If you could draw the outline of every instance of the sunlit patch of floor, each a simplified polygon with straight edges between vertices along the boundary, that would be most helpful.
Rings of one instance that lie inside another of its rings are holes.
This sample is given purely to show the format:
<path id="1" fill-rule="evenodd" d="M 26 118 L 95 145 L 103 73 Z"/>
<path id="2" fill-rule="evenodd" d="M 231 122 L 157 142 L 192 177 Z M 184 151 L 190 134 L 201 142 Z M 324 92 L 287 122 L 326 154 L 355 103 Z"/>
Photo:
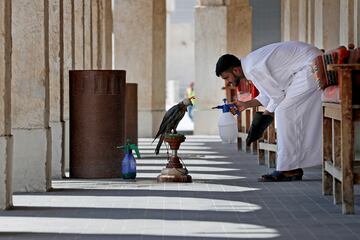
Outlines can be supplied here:
<path id="1" fill-rule="evenodd" d="M 258 205 L 246 202 L 216 199 L 202 198 L 177 197 L 165 196 L 65 196 L 57 195 L 56 197 L 49 195 L 14 195 L 14 206 L 38 207 L 71 208 L 99 208 L 104 209 L 108 208 L 115 209 L 158 209 L 167 210 L 210 211 L 233 212 L 253 212 L 262 208 Z"/>
<path id="2" fill-rule="evenodd" d="M 211 172 L 215 172 L 232 171 L 237 171 L 240 169 L 232 168 L 223 168 L 219 167 L 203 166 L 192 166 L 187 168 L 190 171 L 198 171 Z M 139 165 L 141 166 L 137 166 L 137 170 L 140 171 L 144 170 L 149 171 L 158 171 L 162 169 L 162 167 L 160 166 L 147 166 Z M 186 165 L 188 165 L 187 163 Z"/>
<path id="3" fill-rule="evenodd" d="M 246 187 L 240 186 L 235 186 L 218 184 L 202 183 L 195 183 L 197 182 L 189 183 L 157 183 L 156 180 L 140 181 L 124 181 L 120 180 L 105 180 L 101 181 L 97 180 L 57 180 L 53 181 L 53 189 L 87 189 L 110 190 L 141 190 L 174 191 L 184 191 L 207 192 L 240 192 L 253 191 L 260 190 L 257 188 Z"/>
<path id="4" fill-rule="evenodd" d="M 181 148 L 183 150 L 210 150 L 213 148 L 209 147 L 203 146 L 185 145 L 181 145 L 180 149 Z M 155 142 L 154 144 L 150 145 L 139 145 L 139 149 L 144 150 L 154 150 L 156 146 Z M 161 150 L 166 150 L 166 148 L 164 147 L 162 147 Z"/>
<path id="5" fill-rule="evenodd" d="M 189 173 L 192 177 L 193 181 L 200 180 L 220 180 L 239 179 L 244 179 L 245 177 L 233 175 L 217 174 L 196 173 L 193 173 L 190 171 Z M 137 174 L 138 178 L 152 179 L 156 179 L 160 172 L 158 173 L 147 173 L 141 172 Z"/>
<path id="6" fill-rule="evenodd" d="M 200 147 L 205 147 L 205 144 L 207 143 L 201 142 L 184 142 L 180 145 L 183 146 Z M 151 146 L 155 147 L 156 146 L 158 141 L 157 140 L 153 142 L 149 141 L 151 142 L 138 142 L 138 145 L 142 147 L 147 147 Z"/>
<path id="7" fill-rule="evenodd" d="M 277 230 L 263 226 L 243 223 L 234 223 L 210 221 L 180 220 L 137 219 L 100 219 L 82 218 L 58 218 L 36 217 L 0 217 L 0 232 L 15 232 L 48 233 L 77 234 L 88 234 L 119 235 L 119 239 L 123 235 L 135 235 L 167 237 L 175 236 L 184 237 L 217 237 L 218 239 L 231 238 L 239 239 L 272 238 L 280 236 Z"/>
<path id="8" fill-rule="evenodd" d="M 195 156 L 199 159 L 222 159 L 229 158 L 228 156 L 218 155 L 197 155 L 199 156 Z"/>
<path id="9" fill-rule="evenodd" d="M 189 150 L 179 149 L 178 152 L 178 154 L 219 154 L 219 153 L 215 151 L 211 151 L 197 150 L 198 149 L 193 150 Z M 153 149 L 144 149 L 146 150 L 139 148 L 141 149 L 140 153 L 143 154 L 149 154 L 149 153 L 153 154 L 155 150 L 155 146 Z M 160 153 L 166 153 L 167 151 L 167 149 L 162 148 L 161 150 L 160 148 Z M 169 153 L 171 153 L 171 151 L 169 148 Z"/>
<path id="10" fill-rule="evenodd" d="M 200 159 L 220 159 L 224 159 L 229 158 L 228 156 L 220 155 L 216 155 L 198 154 L 191 154 L 193 155 L 185 156 L 180 156 L 179 154 L 179 157 L 193 158 Z M 153 154 L 155 153 L 149 154 L 141 154 L 142 159 L 167 159 L 168 156 L 167 156 L 166 152 L 163 152 L 158 155 Z M 170 152 L 169 153 L 171 156 Z"/>
<path id="11" fill-rule="evenodd" d="M 202 160 L 191 158 L 186 158 L 185 160 L 186 165 L 202 165 L 206 166 L 217 165 L 225 165 L 232 164 L 232 162 L 226 161 Z M 167 159 L 165 158 L 161 159 L 137 159 L 136 161 L 138 165 L 162 165 L 167 163 Z"/>
<path id="12" fill-rule="evenodd" d="M 192 135 L 185 135 L 186 138 L 185 143 L 191 142 L 189 143 L 200 142 L 208 142 L 206 143 L 213 142 L 221 142 L 221 140 L 218 136 L 214 136 L 208 135 L 210 136 Z M 138 141 L 140 143 L 148 143 L 153 141 L 153 139 L 149 138 L 139 138 Z M 155 141 L 157 141 L 156 139 Z"/>

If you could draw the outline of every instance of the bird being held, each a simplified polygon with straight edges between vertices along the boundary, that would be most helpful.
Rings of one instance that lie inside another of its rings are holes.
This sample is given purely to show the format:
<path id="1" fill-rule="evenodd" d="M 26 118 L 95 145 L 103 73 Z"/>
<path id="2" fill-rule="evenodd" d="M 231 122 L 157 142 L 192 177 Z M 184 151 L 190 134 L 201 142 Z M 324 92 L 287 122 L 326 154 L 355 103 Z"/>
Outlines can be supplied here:
<path id="1" fill-rule="evenodd" d="M 160 136 L 159 141 L 156 147 L 155 152 L 157 154 L 158 154 L 166 134 L 171 133 L 172 130 L 174 134 L 177 134 L 176 129 L 179 123 L 185 114 L 187 110 L 187 106 L 192 105 L 192 101 L 190 101 L 196 97 L 189 97 L 191 98 L 186 98 L 184 99 L 180 102 L 169 109 L 165 114 L 162 121 L 158 131 L 153 141 Z"/>

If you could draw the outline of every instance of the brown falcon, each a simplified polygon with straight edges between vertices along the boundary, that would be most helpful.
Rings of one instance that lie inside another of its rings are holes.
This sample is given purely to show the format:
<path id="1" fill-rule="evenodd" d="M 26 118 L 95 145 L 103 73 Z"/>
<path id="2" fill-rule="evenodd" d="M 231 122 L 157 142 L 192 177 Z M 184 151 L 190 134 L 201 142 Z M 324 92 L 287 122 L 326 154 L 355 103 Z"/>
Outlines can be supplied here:
<path id="1" fill-rule="evenodd" d="M 157 154 L 158 154 L 161 146 L 166 134 L 171 133 L 177 134 L 176 129 L 180 121 L 183 117 L 184 116 L 186 111 L 187 111 L 187 106 L 192 105 L 192 101 L 190 101 L 196 97 L 189 97 L 191 98 L 186 98 L 184 99 L 180 102 L 169 109 L 165 114 L 162 121 L 158 131 L 153 141 L 160 136 L 159 141 L 156 147 L 155 152 Z"/>

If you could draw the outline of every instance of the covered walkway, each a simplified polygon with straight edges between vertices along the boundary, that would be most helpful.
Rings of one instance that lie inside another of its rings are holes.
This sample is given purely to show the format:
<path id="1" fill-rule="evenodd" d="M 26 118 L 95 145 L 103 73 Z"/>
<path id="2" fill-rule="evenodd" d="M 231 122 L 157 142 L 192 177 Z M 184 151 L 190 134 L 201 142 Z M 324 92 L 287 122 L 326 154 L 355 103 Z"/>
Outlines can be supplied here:
<path id="1" fill-rule="evenodd" d="M 165 164 L 165 150 L 161 153 L 161 157 L 154 157 L 153 152 L 155 144 L 151 145 L 151 139 L 139 139 L 140 149 L 144 158 L 138 161 L 138 177 L 136 181 L 124 181 L 120 179 L 90 180 L 68 179 L 53 181 L 53 191 L 41 193 L 15 193 L 13 198 L 14 206 L 12 210 L 0 212 L 0 239 L 164 239 L 168 240 L 183 239 L 304 239 L 360 239 L 360 208 L 359 189 L 356 189 L 357 195 L 356 215 L 342 215 L 340 208 L 332 203 L 332 197 L 321 196 L 321 171 L 320 167 L 305 170 L 305 180 L 298 182 L 268 183 L 256 182 L 259 176 L 272 170 L 257 164 L 257 156 L 238 152 L 235 145 L 223 145 L 218 138 L 206 136 L 189 136 L 179 152 L 193 178 L 193 183 L 157 183 L 156 178 Z"/>

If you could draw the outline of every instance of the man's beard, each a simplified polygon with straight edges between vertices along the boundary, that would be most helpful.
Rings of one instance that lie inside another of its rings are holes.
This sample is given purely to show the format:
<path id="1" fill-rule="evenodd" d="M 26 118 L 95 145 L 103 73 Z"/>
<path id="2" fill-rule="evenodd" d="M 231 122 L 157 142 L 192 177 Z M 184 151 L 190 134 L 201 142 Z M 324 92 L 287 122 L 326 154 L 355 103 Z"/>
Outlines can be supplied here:
<path id="1" fill-rule="evenodd" d="M 240 83 L 241 78 L 240 77 L 236 77 L 235 80 L 234 80 L 232 85 L 235 87 L 238 87 Z"/>

